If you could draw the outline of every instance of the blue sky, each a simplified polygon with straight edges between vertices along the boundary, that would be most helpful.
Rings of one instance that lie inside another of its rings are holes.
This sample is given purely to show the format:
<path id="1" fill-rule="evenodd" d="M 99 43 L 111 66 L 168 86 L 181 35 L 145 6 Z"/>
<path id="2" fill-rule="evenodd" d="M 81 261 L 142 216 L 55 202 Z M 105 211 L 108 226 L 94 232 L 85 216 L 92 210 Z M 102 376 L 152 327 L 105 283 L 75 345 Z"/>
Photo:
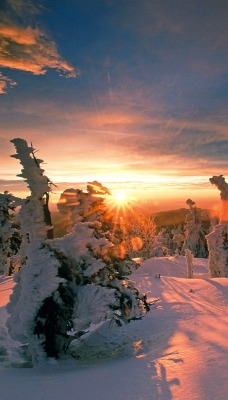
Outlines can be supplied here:
<path id="1" fill-rule="evenodd" d="M 1 178 L 3 189 L 11 185 L 10 191 L 14 192 L 13 181 L 20 168 L 16 161 L 9 156 L 15 152 L 9 140 L 19 136 L 32 143 L 46 163 L 45 167 L 47 175 L 56 182 L 85 182 L 96 179 L 102 182 L 131 182 L 129 190 L 133 191 L 134 182 L 145 188 L 144 192 L 160 201 L 164 197 L 175 198 L 175 192 L 178 199 L 191 197 L 200 198 L 217 195 L 216 191 L 208 181 L 210 176 L 223 174 L 228 179 L 227 84 L 228 60 L 228 4 L 226 0 L 105 0 L 101 1 L 77 0 L 56 1 L 5 0 L 0 11 L 0 134 Z M 160 188 L 161 184 L 165 189 L 165 197 Z"/>

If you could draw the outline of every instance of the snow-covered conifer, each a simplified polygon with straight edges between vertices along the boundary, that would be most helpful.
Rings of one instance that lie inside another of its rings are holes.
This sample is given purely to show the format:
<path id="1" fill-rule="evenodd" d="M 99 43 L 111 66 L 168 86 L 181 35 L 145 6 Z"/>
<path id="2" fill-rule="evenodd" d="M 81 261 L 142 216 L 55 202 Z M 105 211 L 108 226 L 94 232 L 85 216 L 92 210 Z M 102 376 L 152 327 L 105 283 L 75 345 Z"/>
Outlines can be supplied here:
<path id="1" fill-rule="evenodd" d="M 182 250 L 188 249 L 192 252 L 195 257 L 201 257 L 205 258 L 208 254 L 206 242 L 205 235 L 204 231 L 202 227 L 202 221 L 200 213 L 196 206 L 195 202 L 190 199 L 189 198 L 186 202 L 189 207 L 189 212 L 186 216 L 184 231 L 185 238 Z"/>
<path id="2" fill-rule="evenodd" d="M 167 237 L 165 233 L 166 230 L 163 228 L 155 235 L 154 240 L 152 247 L 152 257 L 161 257 L 168 256 L 169 254 L 168 244 L 167 241 Z"/>
<path id="3" fill-rule="evenodd" d="M 181 253 L 185 239 L 184 232 L 183 234 L 183 229 L 181 225 L 179 225 L 171 231 L 172 235 L 173 248 L 174 254 L 178 255 L 181 254 Z"/>
<path id="4" fill-rule="evenodd" d="M 36 315 L 45 299 L 53 294 L 64 280 L 58 276 L 58 269 L 60 265 L 58 261 L 50 250 L 45 244 L 45 239 L 52 237 L 52 229 L 50 215 L 48 208 L 48 202 L 50 187 L 50 180 L 44 175 L 40 165 L 42 161 L 35 157 L 33 146 L 29 147 L 24 139 L 16 139 L 12 140 L 17 152 L 13 157 L 19 159 L 22 165 L 22 172 L 19 176 L 25 179 L 31 192 L 22 206 L 20 210 L 21 230 L 23 238 L 20 252 L 23 260 L 21 268 L 14 278 L 16 284 L 8 306 L 8 311 L 10 315 L 7 322 L 8 329 L 11 336 L 24 344 L 28 344 L 30 353 L 33 360 L 39 359 L 45 356 L 45 352 L 38 337 L 34 335 L 35 323 Z"/>
<path id="5" fill-rule="evenodd" d="M 85 223 L 79 222 L 74 227 L 70 233 L 61 238 L 49 242 L 51 247 L 55 252 L 57 258 L 67 260 L 67 266 L 69 286 L 75 297 L 72 316 L 72 326 L 70 340 L 81 331 L 90 329 L 91 323 L 95 324 L 106 319 L 115 319 L 119 325 L 122 321 L 127 322 L 133 319 L 141 318 L 148 306 L 145 297 L 140 294 L 127 277 L 136 266 L 136 264 L 128 258 L 122 259 L 116 252 L 115 246 L 106 238 L 104 233 L 100 228 L 100 222 L 89 222 Z"/>
<path id="6" fill-rule="evenodd" d="M 129 258 L 120 256 L 119 251 L 108 239 L 106 234 L 101 227 L 102 221 L 88 222 L 79 222 L 73 227 L 72 231 L 59 240 L 51 237 L 52 231 L 51 220 L 48 205 L 50 182 L 40 167 L 41 160 L 36 159 L 33 148 L 28 146 L 24 140 L 14 138 L 13 142 L 17 150 L 15 158 L 19 158 L 23 167 L 21 176 L 25 179 L 31 192 L 20 210 L 22 224 L 24 264 L 15 276 L 16 284 L 8 306 L 9 317 L 7 323 L 10 334 L 15 339 L 27 345 L 33 363 L 45 357 L 58 357 L 67 349 L 72 341 L 82 336 L 90 329 L 91 325 L 109 319 L 114 319 L 118 324 L 142 317 L 149 307 L 145 296 L 141 295 L 127 277 L 135 265 Z M 88 211 L 90 215 L 91 210 L 89 206 Z"/>
<path id="7" fill-rule="evenodd" d="M 220 223 L 214 226 L 212 231 L 206 236 L 208 244 L 209 254 L 209 273 L 210 277 L 228 277 L 228 186 L 222 174 L 218 176 L 214 176 L 209 179 L 211 183 L 215 185 L 220 191 L 220 195 L 222 202 L 220 217 Z"/>

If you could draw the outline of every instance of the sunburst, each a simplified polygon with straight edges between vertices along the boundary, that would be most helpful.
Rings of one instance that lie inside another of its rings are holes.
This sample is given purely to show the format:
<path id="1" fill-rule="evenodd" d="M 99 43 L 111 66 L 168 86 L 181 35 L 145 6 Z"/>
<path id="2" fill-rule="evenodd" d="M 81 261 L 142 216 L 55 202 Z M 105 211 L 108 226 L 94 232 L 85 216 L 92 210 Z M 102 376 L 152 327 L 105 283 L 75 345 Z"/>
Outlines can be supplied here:
<path id="1" fill-rule="evenodd" d="M 127 198 L 126 191 L 122 190 L 118 190 L 113 193 L 113 198 L 114 202 L 115 202 L 120 205 L 122 206 L 127 202 Z"/>

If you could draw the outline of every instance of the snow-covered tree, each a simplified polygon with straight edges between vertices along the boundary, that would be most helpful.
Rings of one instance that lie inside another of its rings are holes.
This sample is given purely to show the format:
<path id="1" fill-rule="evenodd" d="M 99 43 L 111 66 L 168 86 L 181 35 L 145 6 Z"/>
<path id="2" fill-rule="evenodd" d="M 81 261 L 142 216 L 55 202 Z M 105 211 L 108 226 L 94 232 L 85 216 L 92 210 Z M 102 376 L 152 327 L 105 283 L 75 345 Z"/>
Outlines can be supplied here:
<path id="1" fill-rule="evenodd" d="M 183 229 L 181 225 L 176 226 L 171 232 L 172 235 L 173 249 L 174 254 L 178 255 L 181 254 L 183 246 L 185 239 L 184 232 L 183 234 Z"/>
<path id="2" fill-rule="evenodd" d="M 57 206 L 61 214 L 65 216 L 68 221 L 68 232 L 74 225 L 74 224 L 80 221 L 82 222 L 97 221 L 103 221 L 106 208 L 105 202 L 104 202 L 106 195 L 110 193 L 109 189 L 105 187 L 99 182 L 94 181 L 92 182 L 88 182 L 86 191 L 79 189 L 70 188 L 65 190 L 61 195 L 60 199 Z"/>
<path id="3" fill-rule="evenodd" d="M 122 220 L 117 221 L 115 217 L 115 210 L 110 204 L 106 202 L 107 196 L 111 196 L 111 192 L 98 181 L 91 182 L 88 182 L 86 190 L 70 188 L 63 192 L 57 205 L 60 212 L 64 217 L 64 221 L 68 232 L 72 229 L 76 222 L 87 222 L 100 221 L 100 230 L 102 230 L 106 238 L 110 240 L 119 250 L 119 254 L 122 254 L 124 258 L 126 254 L 126 246 L 124 242 L 124 232 L 121 224 Z"/>
<path id="4" fill-rule="evenodd" d="M 163 228 L 159 230 L 158 229 L 154 220 L 156 216 L 152 216 L 133 213 L 126 223 L 126 231 L 125 235 L 127 251 L 133 256 L 142 257 L 145 259 L 152 257 L 160 257 L 169 255 L 170 241 L 170 233 L 168 229 Z"/>
<path id="5" fill-rule="evenodd" d="M 169 256 L 168 241 L 169 238 L 167 236 L 166 231 L 163 227 L 155 236 L 154 239 L 152 246 L 152 257 L 160 257 Z"/>
<path id="6" fill-rule="evenodd" d="M 184 231 L 185 238 L 182 250 L 188 249 L 192 252 L 195 257 L 202 257 L 206 258 L 208 254 L 205 236 L 205 233 L 202 226 L 202 221 L 200 213 L 196 206 L 195 202 L 190 199 L 189 198 L 186 202 L 189 207 L 189 212 L 186 216 Z"/>
<path id="7" fill-rule="evenodd" d="M 126 237 L 127 247 L 131 254 L 135 256 L 141 256 L 146 259 L 152 257 L 152 247 L 155 239 L 156 233 L 156 225 L 153 218 L 147 215 L 143 215 L 133 214 L 127 222 L 127 230 Z"/>
<path id="8" fill-rule="evenodd" d="M 118 324 L 142 317 L 149 307 L 145 296 L 140 294 L 131 281 L 127 277 L 135 265 L 130 259 L 121 257 L 113 244 L 106 237 L 101 227 L 101 222 L 79 222 L 73 227 L 72 231 L 60 239 L 53 239 L 51 221 L 48 203 L 51 182 L 43 173 L 41 166 L 42 160 L 36 159 L 33 147 L 28 145 L 23 139 L 12 139 L 18 153 L 14 157 L 19 159 L 23 167 L 21 175 L 26 181 L 31 192 L 20 210 L 21 224 L 23 239 L 23 265 L 15 277 L 16 284 L 8 306 L 9 317 L 7 323 L 10 335 L 15 339 L 28 346 L 28 350 L 33 363 L 46 357 L 58 357 L 69 348 L 70 342 L 82 336 L 91 328 L 91 324 L 96 324 L 107 319 L 114 319 Z"/>
<path id="9" fill-rule="evenodd" d="M 73 307 L 71 317 L 71 328 L 69 334 L 68 341 L 71 341 L 74 337 L 78 337 L 80 333 L 90 329 L 91 323 L 95 324 L 106 319 L 114 319 L 118 324 L 142 317 L 142 316 L 148 308 L 145 297 L 140 294 L 127 277 L 136 266 L 136 264 L 128 258 L 121 258 L 113 245 L 105 236 L 104 232 L 100 229 L 101 225 L 100 222 L 89 222 L 85 223 L 79 222 L 74 227 L 70 233 L 61 238 L 48 242 L 51 248 L 61 263 L 65 263 L 64 268 L 63 276 L 67 275 L 68 284 L 67 286 L 71 293 L 70 297 L 72 300 Z"/>
<path id="10" fill-rule="evenodd" d="M 6 191 L 4 193 L 0 193 L 0 272 L 10 275 L 14 267 L 14 260 L 13 256 L 18 252 L 21 242 L 21 237 L 20 232 L 18 228 L 12 218 L 12 214 L 11 213 L 16 207 L 21 205 L 21 200 Z"/>
<path id="11" fill-rule="evenodd" d="M 220 196 L 222 201 L 220 217 L 220 223 L 214 226 L 212 231 L 206 236 L 209 252 L 209 273 L 210 277 L 228 277 L 228 186 L 222 174 L 218 176 L 214 176 L 209 179 L 211 183 L 215 185 L 220 191 Z"/>
<path id="12" fill-rule="evenodd" d="M 40 165 L 43 162 L 35 157 L 33 146 L 28 146 L 26 141 L 22 139 L 13 139 L 12 142 L 15 147 L 17 152 L 13 157 L 19 159 L 23 167 L 20 176 L 26 181 L 31 192 L 22 206 L 19 212 L 21 223 L 22 242 L 20 252 L 22 260 L 21 267 L 18 273 L 15 274 L 14 279 L 16 283 L 8 305 L 9 318 L 7 324 L 10 335 L 15 339 L 29 345 L 29 351 L 34 361 L 45 356 L 45 352 L 41 345 L 39 338 L 34 335 L 35 323 L 36 315 L 45 299 L 53 294 L 64 280 L 58 276 L 58 269 L 60 266 L 54 255 L 45 244 L 45 240 L 52 237 L 52 229 L 48 204 L 50 185 L 49 179 L 44 175 Z"/>

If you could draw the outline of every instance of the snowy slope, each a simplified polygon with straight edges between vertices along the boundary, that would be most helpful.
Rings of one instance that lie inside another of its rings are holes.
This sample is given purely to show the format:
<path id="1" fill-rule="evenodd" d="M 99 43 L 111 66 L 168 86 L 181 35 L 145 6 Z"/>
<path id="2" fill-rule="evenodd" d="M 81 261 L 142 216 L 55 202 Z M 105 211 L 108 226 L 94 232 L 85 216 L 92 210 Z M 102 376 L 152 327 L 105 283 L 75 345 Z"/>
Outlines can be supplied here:
<path id="1" fill-rule="evenodd" d="M 227 373 L 228 369 L 228 317 L 227 313 L 228 301 L 228 278 L 207 279 L 207 260 L 201 259 L 194 260 L 194 279 L 186 279 L 185 257 L 178 258 L 154 258 L 143 263 L 133 277 L 141 291 L 147 292 L 149 299 L 157 298 L 161 299 L 143 319 L 119 328 L 107 323 L 103 325 L 74 351 L 75 358 L 49 362 L 36 368 L 18 368 L 20 360 L 14 343 L 8 341 L 4 323 L 6 316 L 5 306 L 13 283 L 11 278 L 1 278 L 0 283 L 0 324 L 0 377 L 1 399 L 6 400 L 58 400 L 64 398 L 83 400 L 198 400 L 226 400 L 228 391 Z M 18 366 L 12 368 L 12 362 Z"/>

